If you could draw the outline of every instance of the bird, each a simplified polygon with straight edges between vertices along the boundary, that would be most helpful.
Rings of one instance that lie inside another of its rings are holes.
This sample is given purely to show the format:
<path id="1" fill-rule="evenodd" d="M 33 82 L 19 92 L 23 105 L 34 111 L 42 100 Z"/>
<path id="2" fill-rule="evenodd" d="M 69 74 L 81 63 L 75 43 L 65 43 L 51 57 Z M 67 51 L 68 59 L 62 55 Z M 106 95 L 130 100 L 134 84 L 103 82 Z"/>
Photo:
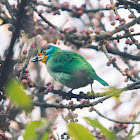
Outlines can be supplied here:
<path id="1" fill-rule="evenodd" d="M 48 72 L 54 79 L 67 87 L 72 89 L 71 91 L 74 89 L 76 89 L 87 86 L 89 83 L 91 86 L 91 91 L 92 89 L 92 85 L 94 80 L 98 81 L 100 83 L 104 86 L 108 86 L 108 83 L 106 82 L 98 76 L 93 68 L 87 61 L 83 56 L 73 51 L 63 50 L 59 48 L 54 45 L 45 45 L 47 46 L 40 48 L 36 56 L 35 56 L 30 60 L 33 62 L 41 61 L 41 62 L 46 64 L 46 67 Z"/>

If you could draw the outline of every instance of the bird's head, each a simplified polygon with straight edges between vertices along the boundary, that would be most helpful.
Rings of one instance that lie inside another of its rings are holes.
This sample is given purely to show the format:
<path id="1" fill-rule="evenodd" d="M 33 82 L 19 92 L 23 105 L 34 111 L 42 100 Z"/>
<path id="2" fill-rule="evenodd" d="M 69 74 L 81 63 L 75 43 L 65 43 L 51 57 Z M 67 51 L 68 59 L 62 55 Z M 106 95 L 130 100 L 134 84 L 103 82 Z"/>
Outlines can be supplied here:
<path id="1" fill-rule="evenodd" d="M 57 48 L 58 50 L 58 48 L 52 45 L 47 45 L 47 46 L 40 49 L 39 50 L 36 56 L 35 56 L 30 60 L 33 62 L 41 61 L 41 62 L 45 63 L 49 62 L 48 61 L 51 57 L 53 53 Z"/>

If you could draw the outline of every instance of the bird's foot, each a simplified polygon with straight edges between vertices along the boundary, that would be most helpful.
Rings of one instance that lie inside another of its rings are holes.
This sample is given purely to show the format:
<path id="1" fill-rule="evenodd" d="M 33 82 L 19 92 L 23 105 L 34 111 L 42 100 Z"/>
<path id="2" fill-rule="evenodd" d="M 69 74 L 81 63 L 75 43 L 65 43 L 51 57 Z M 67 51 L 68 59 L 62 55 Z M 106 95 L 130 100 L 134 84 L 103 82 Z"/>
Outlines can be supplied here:
<path id="1" fill-rule="evenodd" d="M 91 88 L 91 94 L 93 99 L 97 98 L 95 97 L 95 93 Z"/>
<path id="2" fill-rule="evenodd" d="M 95 95 L 93 94 L 95 94 L 93 90 L 91 88 L 91 94 Z"/>
<path id="3" fill-rule="evenodd" d="M 68 90 L 68 93 L 72 93 L 73 89 L 72 88 L 69 92 Z"/>

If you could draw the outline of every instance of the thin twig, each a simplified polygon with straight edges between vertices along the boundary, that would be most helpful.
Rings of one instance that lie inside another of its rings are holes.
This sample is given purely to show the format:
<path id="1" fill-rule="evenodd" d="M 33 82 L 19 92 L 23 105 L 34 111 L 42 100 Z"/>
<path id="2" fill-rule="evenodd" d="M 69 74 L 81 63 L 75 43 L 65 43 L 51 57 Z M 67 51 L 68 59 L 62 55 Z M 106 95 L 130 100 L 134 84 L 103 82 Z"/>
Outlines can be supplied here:
<path id="1" fill-rule="evenodd" d="M 132 34 L 126 34 L 122 36 L 119 36 L 108 38 L 108 40 L 118 40 L 124 38 L 135 36 L 140 35 L 140 33 L 134 33 Z"/>
<path id="2" fill-rule="evenodd" d="M 120 23 L 121 22 L 121 18 L 117 10 L 117 8 L 114 3 L 113 0 L 110 0 L 110 1 L 113 6 L 114 11 L 117 17 L 118 15 L 119 18 Z M 136 39 L 132 36 L 130 36 L 131 39 L 136 46 L 140 49 L 140 45 Z M 124 31 L 128 34 L 130 34 L 130 31 Z M 128 9 L 129 9 L 129 8 L 128 7 Z M 136 17 L 135 18 L 136 20 Z"/>
<path id="3" fill-rule="evenodd" d="M 112 62 L 112 58 L 110 57 L 106 48 L 105 45 L 102 45 L 102 48 L 106 56 L 112 63 L 115 68 L 122 73 L 124 71 L 120 69 L 117 64 L 113 61 Z"/>
<path id="4" fill-rule="evenodd" d="M 112 48 L 113 49 L 110 49 L 106 48 L 108 52 L 108 53 L 121 56 L 125 58 L 130 59 L 137 61 L 140 61 L 140 56 L 132 55 L 128 53 L 124 52 L 121 52 Z M 88 48 L 91 48 L 97 50 L 95 51 L 102 51 L 104 50 L 99 50 L 98 47 L 99 46 L 92 45 L 88 45 L 87 49 Z"/>
<path id="5" fill-rule="evenodd" d="M 15 19 L 13 15 L 12 8 L 11 10 L 11 6 L 8 1 L 9 0 L 5 0 L 5 4 L 7 9 L 8 9 L 8 11 L 11 16 L 13 20 Z"/>
<path id="6" fill-rule="evenodd" d="M 135 24 L 140 22 L 140 15 L 139 17 L 128 23 L 120 26 L 117 28 L 111 31 L 111 33 L 112 35 L 121 31 L 125 29 L 126 28 L 128 28 L 134 25 L 135 25 Z M 110 38 L 107 33 L 103 33 L 99 35 L 94 35 L 91 37 L 97 41 L 99 41 L 105 39 Z"/>
<path id="7" fill-rule="evenodd" d="M 100 8 L 98 9 L 88 9 L 90 10 L 86 9 L 83 9 L 83 12 L 86 13 L 95 13 L 101 11 L 110 10 L 106 8 Z M 39 5 L 50 8 L 55 9 L 57 8 L 59 11 L 59 8 L 52 5 L 43 4 L 39 4 Z M 64 11 L 72 12 L 72 9 L 68 8 L 63 10 L 66 10 Z M 61 9 L 61 8 L 60 7 L 60 9 Z"/>
<path id="8" fill-rule="evenodd" d="M 33 51 L 31 47 L 27 56 L 22 70 L 20 74 L 19 81 L 23 80 L 22 79 L 22 77 L 29 63 L 30 59 L 33 54 Z"/>
<path id="9" fill-rule="evenodd" d="M 34 5 L 31 3 L 30 5 L 33 10 L 37 13 L 40 18 L 50 26 L 60 32 L 62 32 L 60 29 L 49 21 L 43 16 L 42 15 L 42 14 L 38 12 Z"/>
<path id="10" fill-rule="evenodd" d="M 117 62 L 113 61 L 111 57 L 110 57 L 106 48 L 105 45 L 102 45 L 102 48 L 105 54 L 109 60 L 113 65 L 116 69 L 122 73 L 124 71 L 115 63 Z M 126 73 L 127 78 L 128 78 L 133 81 L 134 81 L 135 83 L 136 79 L 130 75 L 127 75 Z"/>
<path id="11" fill-rule="evenodd" d="M 127 124 L 140 124 L 140 122 L 136 122 L 126 121 L 119 121 L 112 119 L 109 118 L 105 116 L 94 107 L 92 107 L 93 111 L 94 111 L 100 116 L 108 120 L 116 123 Z"/>

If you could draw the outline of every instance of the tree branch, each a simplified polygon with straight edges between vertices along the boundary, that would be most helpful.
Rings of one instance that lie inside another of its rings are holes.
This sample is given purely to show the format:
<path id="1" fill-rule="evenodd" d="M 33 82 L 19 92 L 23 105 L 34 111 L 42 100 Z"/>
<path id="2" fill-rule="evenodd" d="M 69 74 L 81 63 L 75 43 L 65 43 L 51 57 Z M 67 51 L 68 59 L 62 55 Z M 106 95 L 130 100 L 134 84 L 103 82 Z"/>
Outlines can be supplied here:
<path id="1" fill-rule="evenodd" d="M 139 13 L 140 9 L 140 4 L 139 3 L 135 3 L 130 1 L 124 0 L 118 0 L 120 5 L 129 5 L 131 7 L 129 8 L 133 8 L 136 9 Z"/>
<path id="2" fill-rule="evenodd" d="M 128 59 L 131 59 L 136 61 L 140 61 L 140 56 L 133 55 L 123 52 L 121 52 L 112 48 L 113 49 L 109 49 L 107 48 L 108 53 L 115 54 L 113 55 L 118 55 Z M 88 48 L 91 48 L 96 50 L 97 51 L 101 51 L 103 50 L 99 50 L 98 47 L 99 46 L 92 45 L 88 45 Z"/>
<path id="3" fill-rule="evenodd" d="M 22 23 L 22 19 L 24 15 L 24 10 L 26 9 L 24 9 L 27 5 L 27 0 L 22 0 L 19 6 L 19 11 L 17 11 L 17 20 L 15 24 L 15 29 L 12 35 L 12 36 L 9 48 L 8 47 L 8 52 L 6 56 L 6 58 L 3 64 L 0 77 L 0 88 L 1 92 L 3 90 L 3 86 L 5 85 L 9 78 L 9 76 L 12 72 L 13 70 L 13 66 L 12 59 L 11 59 L 13 55 L 13 48 L 16 42 L 16 40 L 19 36 L 20 35 L 20 31 Z"/>
<path id="4" fill-rule="evenodd" d="M 77 105 L 77 104 L 70 105 L 56 104 L 51 104 L 43 102 L 39 102 L 37 101 L 33 102 L 34 106 L 38 106 L 45 107 L 45 108 L 52 107 L 57 109 L 59 108 L 63 109 L 61 108 L 74 109 L 79 108 L 81 109 L 85 107 L 95 106 L 96 105 L 103 102 L 105 100 L 113 96 L 116 96 L 122 92 L 125 91 L 132 89 L 134 89 L 132 88 L 140 84 L 140 80 L 138 81 L 133 83 L 123 88 L 113 92 L 111 94 L 107 95 L 106 96 L 101 98 L 101 99 L 96 100 L 98 101 L 94 101 L 88 104 L 81 104 Z"/>
<path id="5" fill-rule="evenodd" d="M 124 38 L 135 36 L 140 35 L 140 33 L 135 33 L 133 34 L 126 34 L 122 36 L 118 36 L 109 38 L 108 40 L 118 40 Z"/>
<path id="6" fill-rule="evenodd" d="M 112 31 L 110 31 L 112 35 L 125 29 L 126 28 L 128 28 L 134 25 L 135 25 L 135 24 L 140 22 L 140 15 L 139 17 L 128 23 L 120 26 L 115 29 Z M 99 41 L 104 39 L 108 39 L 109 38 L 108 33 L 102 33 L 104 34 L 97 35 L 93 35 L 92 38 L 95 38 L 96 41 Z M 138 46 L 138 48 L 139 48 L 139 47 Z"/>
<path id="7" fill-rule="evenodd" d="M 127 58 L 138 61 L 140 60 L 140 56 L 136 56 L 129 54 L 121 52 L 118 51 L 113 49 L 111 50 L 109 50 L 107 49 L 109 53 L 116 54 L 124 57 Z M 41 16 L 43 15 L 39 13 L 36 8 L 32 5 L 31 6 L 36 12 L 44 22 L 45 22 L 50 26 L 53 28 L 54 28 L 58 31 L 62 33 L 64 33 L 63 31 L 58 28 L 58 27 L 54 25 L 50 22 L 43 16 Z M 70 42 L 78 46 L 80 47 L 78 48 L 82 47 L 83 42 L 82 44 L 82 42 L 78 40 L 73 39 L 72 40 L 73 36 L 66 36 L 66 39 Z M 97 39 L 98 38 L 101 40 L 105 38 L 106 38 L 107 34 L 106 32 L 104 35 L 96 35 L 93 37 Z M 88 45 L 88 48 L 92 48 L 98 51 L 98 46 L 90 45 Z M 118 39 L 118 38 L 118 37 L 114 38 L 116 37 L 112 38 L 114 37 L 107 39 L 109 40 Z M 122 38 L 124 38 L 124 36 L 120 37 L 119 36 L 120 40 Z M 129 36 L 133 36 L 131 35 L 126 35 L 127 37 Z M 133 35 L 135 35 L 134 33 Z M 140 21 L 140 18 L 139 19 Z"/>

